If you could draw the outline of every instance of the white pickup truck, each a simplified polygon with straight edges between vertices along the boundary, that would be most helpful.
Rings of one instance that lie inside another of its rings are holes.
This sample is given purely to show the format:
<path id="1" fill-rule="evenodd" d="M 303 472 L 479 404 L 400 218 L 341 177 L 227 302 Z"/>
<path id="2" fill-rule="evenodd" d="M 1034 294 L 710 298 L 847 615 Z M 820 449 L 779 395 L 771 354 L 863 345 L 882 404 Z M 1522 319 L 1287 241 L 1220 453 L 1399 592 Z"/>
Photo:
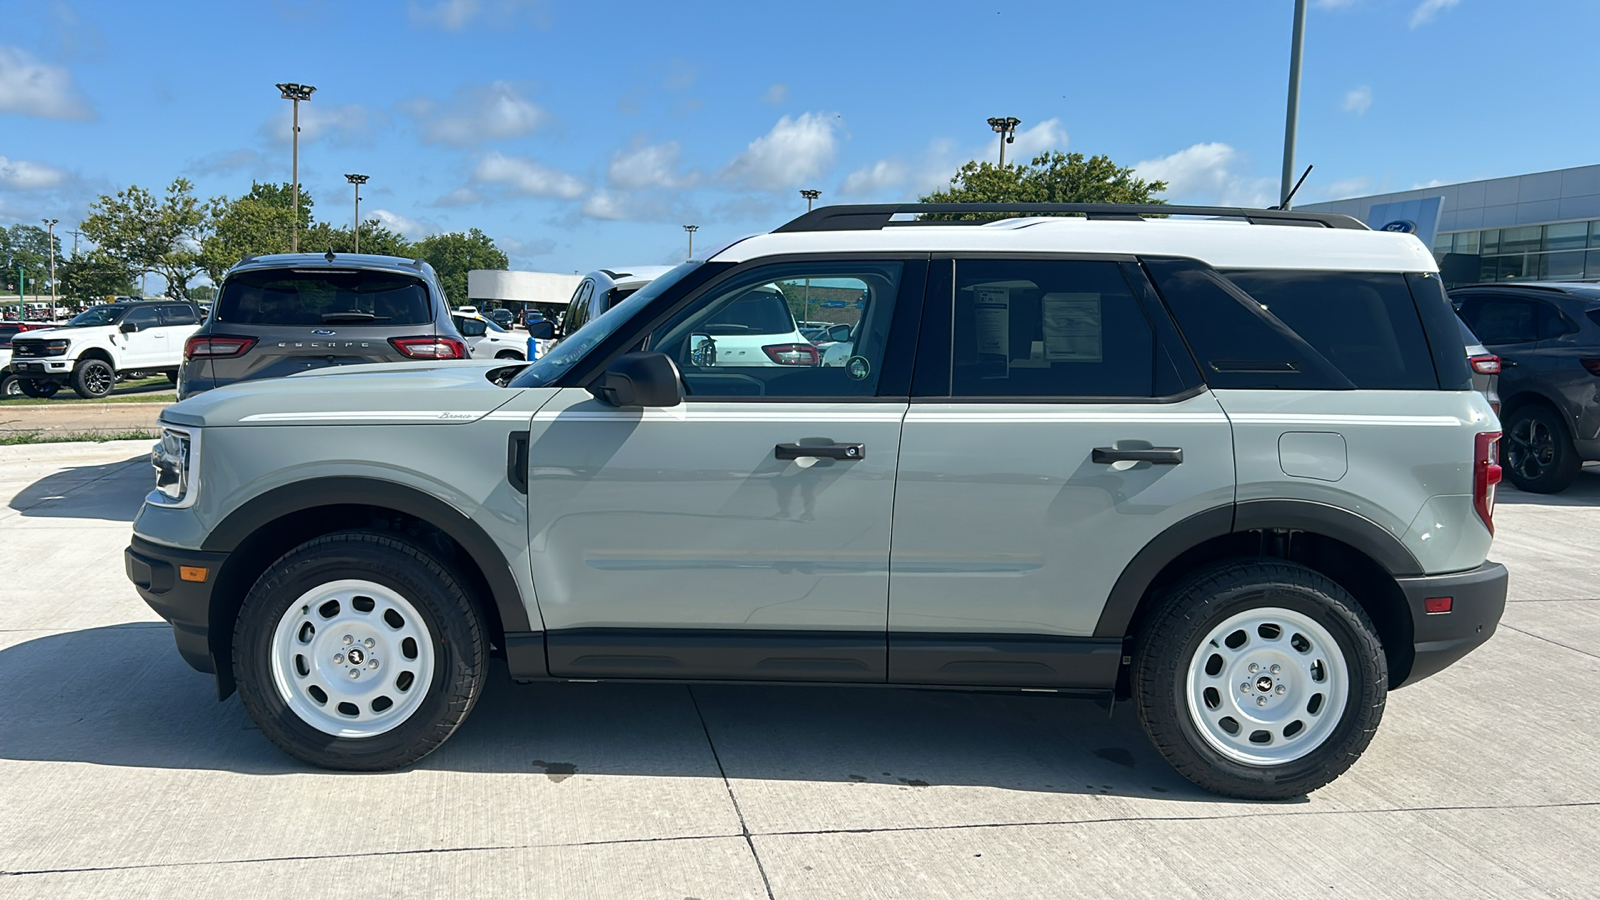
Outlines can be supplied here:
<path id="1" fill-rule="evenodd" d="M 186 341 L 201 327 L 200 311 L 193 303 L 166 301 L 106 304 L 92 307 L 58 328 L 29 331 L 12 340 L 11 370 L 24 394 L 34 397 L 51 397 L 65 385 L 86 400 L 108 396 L 118 380 L 135 373 L 164 374 L 175 383 L 184 355 Z"/>

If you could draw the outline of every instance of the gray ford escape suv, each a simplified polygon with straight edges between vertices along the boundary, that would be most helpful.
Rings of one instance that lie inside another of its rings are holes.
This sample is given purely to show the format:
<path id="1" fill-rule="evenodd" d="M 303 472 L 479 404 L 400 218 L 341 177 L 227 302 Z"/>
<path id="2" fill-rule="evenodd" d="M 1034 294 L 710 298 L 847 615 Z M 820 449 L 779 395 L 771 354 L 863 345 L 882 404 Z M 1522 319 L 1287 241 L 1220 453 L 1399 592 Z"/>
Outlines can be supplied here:
<path id="1" fill-rule="evenodd" d="M 157 484 L 137 516 L 125 566 L 142 597 L 172 625 L 180 654 L 242 702 L 267 739 L 314 765 L 369 771 L 413 764 L 450 737 L 478 700 L 494 655 L 516 680 L 749 681 L 1034 691 L 1131 700 L 1152 742 L 1180 773 L 1212 791 L 1250 799 L 1297 796 L 1331 781 L 1358 759 L 1379 724 L 1388 691 L 1433 675 L 1491 637 L 1504 609 L 1506 569 L 1485 559 L 1492 540 L 1499 423 L 1472 378 L 1432 254 L 1411 235 L 1373 232 L 1346 216 L 1171 206 L 905 206 L 828 207 L 674 269 L 597 317 L 533 365 L 490 361 L 348 367 L 199 395 L 166 409 L 153 459 Z M 837 365 L 769 365 L 725 353 L 715 322 L 752 290 L 783 297 L 798 310 L 818 284 L 859 299 L 849 355 Z M 1009 220 L 899 225 L 901 213 L 1006 212 Z"/>
<path id="2" fill-rule="evenodd" d="M 211 317 L 187 342 L 177 385 L 179 399 L 239 381 L 283 376 L 333 366 L 394 361 L 464 359 L 467 355 L 465 342 L 452 323 L 437 276 L 427 262 L 392 257 L 330 253 L 322 254 L 282 254 L 246 258 L 225 273 Z"/>

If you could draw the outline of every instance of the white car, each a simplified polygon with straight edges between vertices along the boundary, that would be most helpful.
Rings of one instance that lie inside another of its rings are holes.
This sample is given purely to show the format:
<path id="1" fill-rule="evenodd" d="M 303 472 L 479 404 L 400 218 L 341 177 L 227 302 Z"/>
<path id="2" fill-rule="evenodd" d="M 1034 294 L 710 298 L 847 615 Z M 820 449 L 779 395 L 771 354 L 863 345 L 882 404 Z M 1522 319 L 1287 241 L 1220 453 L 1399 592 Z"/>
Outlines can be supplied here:
<path id="1" fill-rule="evenodd" d="M 527 359 L 528 338 L 509 331 L 491 319 L 477 312 L 475 308 L 465 307 L 452 310 L 451 317 L 457 329 L 465 339 L 470 357 L 476 359 Z"/>
<path id="2" fill-rule="evenodd" d="M 84 399 L 98 399 L 109 394 L 119 379 L 135 373 L 162 373 L 175 383 L 184 358 L 186 342 L 200 328 L 200 314 L 196 304 L 179 301 L 110 304 L 94 306 L 59 327 L 30 331 L 13 339 L 11 369 L 23 393 L 35 397 L 50 397 L 66 385 Z"/>
<path id="3" fill-rule="evenodd" d="M 672 270 L 669 266 L 632 266 L 609 269 L 601 269 L 590 273 L 581 281 L 570 299 L 558 336 L 564 338 L 574 333 L 586 323 L 597 317 L 661 275 Z"/>
<path id="4" fill-rule="evenodd" d="M 691 338 L 695 363 L 700 366 L 817 366 L 822 358 L 819 349 L 802 335 L 783 292 L 776 283 L 754 287 L 736 296 L 710 317 Z"/>

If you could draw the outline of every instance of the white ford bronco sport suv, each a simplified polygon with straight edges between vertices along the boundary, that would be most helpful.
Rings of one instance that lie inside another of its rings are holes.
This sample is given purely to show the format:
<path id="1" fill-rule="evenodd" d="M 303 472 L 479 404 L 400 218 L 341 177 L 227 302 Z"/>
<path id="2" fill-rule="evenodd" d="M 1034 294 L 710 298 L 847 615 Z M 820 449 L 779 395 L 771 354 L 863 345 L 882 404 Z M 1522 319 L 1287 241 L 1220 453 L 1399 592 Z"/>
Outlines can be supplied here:
<path id="1" fill-rule="evenodd" d="M 413 764 L 447 739 L 475 705 L 494 655 L 514 679 L 851 683 L 1130 698 L 1153 744 L 1182 774 L 1211 791 L 1243 798 L 1297 797 L 1338 777 L 1368 746 L 1390 690 L 1434 674 L 1490 638 L 1504 609 L 1506 569 L 1489 561 L 1499 422 L 1471 381 L 1457 326 L 1428 249 L 1410 235 L 1371 231 L 1349 217 L 1285 211 L 1084 205 L 826 207 L 675 269 L 596 318 L 536 364 L 495 361 L 356 366 L 222 388 L 168 407 L 153 458 L 157 484 L 137 516 L 125 568 L 144 599 L 171 624 L 182 656 L 241 700 L 266 737 L 300 760 L 336 769 L 377 770 Z M 718 317 L 753 290 L 800 302 L 809 281 L 861 297 L 850 357 L 839 366 L 751 364 L 716 352 Z M 902 216 L 971 212 L 1013 217 L 900 225 Z"/>
<path id="2" fill-rule="evenodd" d="M 199 307 L 189 302 L 137 302 L 98 305 L 90 308 L 59 327 L 26 332 L 12 340 L 12 368 L 24 393 L 34 397 L 52 397 L 64 384 L 84 399 L 98 399 L 110 394 L 119 379 L 137 373 L 164 374 L 175 384 L 187 339 L 201 327 Z"/>

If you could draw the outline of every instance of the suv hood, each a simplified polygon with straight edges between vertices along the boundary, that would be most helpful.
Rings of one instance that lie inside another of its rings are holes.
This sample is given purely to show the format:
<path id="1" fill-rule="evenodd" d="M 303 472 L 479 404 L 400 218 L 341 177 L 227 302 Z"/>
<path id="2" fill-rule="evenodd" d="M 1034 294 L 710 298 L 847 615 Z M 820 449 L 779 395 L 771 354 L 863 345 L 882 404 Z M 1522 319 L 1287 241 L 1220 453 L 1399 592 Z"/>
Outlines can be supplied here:
<path id="1" fill-rule="evenodd" d="M 282 378 L 247 381 L 202 393 L 167 408 L 160 417 L 171 424 L 203 427 L 277 425 L 416 424 L 449 425 L 478 421 L 520 394 L 519 390 L 495 386 L 487 377 L 491 371 L 505 367 L 505 361 L 452 361 L 435 364 L 412 362 L 345 366 Z"/>
<path id="2" fill-rule="evenodd" d="M 80 337 L 86 334 L 97 334 L 118 333 L 115 326 L 94 326 L 41 328 L 18 333 L 12 340 L 54 339 Z"/>

